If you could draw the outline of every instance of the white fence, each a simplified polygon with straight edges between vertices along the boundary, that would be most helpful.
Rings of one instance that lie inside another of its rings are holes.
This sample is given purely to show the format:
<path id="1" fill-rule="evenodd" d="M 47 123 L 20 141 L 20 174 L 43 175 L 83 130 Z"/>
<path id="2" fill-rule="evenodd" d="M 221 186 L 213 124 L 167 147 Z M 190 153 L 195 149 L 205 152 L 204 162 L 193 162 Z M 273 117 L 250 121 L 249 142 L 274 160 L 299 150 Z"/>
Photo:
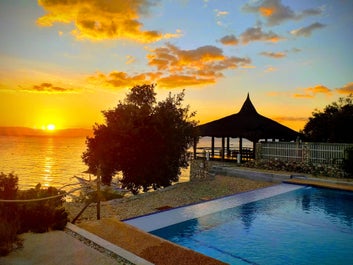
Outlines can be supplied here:
<path id="1" fill-rule="evenodd" d="M 265 143 L 256 143 L 256 159 L 260 159 L 269 160 L 275 159 L 287 161 L 293 161 L 311 163 L 317 164 L 318 163 L 336 164 L 340 164 L 343 160 L 345 156 L 345 150 L 348 148 L 352 148 L 353 144 L 335 143 L 323 143 L 307 142 L 303 143 L 297 142 L 269 142 Z"/>

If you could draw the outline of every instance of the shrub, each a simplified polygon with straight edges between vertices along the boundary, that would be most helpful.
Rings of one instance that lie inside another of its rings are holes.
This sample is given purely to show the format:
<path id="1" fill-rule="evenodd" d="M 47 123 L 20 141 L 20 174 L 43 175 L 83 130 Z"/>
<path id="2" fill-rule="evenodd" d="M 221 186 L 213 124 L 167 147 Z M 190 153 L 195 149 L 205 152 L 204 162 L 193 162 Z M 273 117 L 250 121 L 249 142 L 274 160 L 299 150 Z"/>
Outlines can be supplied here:
<path id="1" fill-rule="evenodd" d="M 20 224 L 20 231 L 21 233 L 30 231 L 39 233 L 46 232 L 52 229 L 56 229 L 58 230 L 63 229 L 66 225 L 68 217 L 67 213 L 63 207 L 62 197 L 58 197 L 58 198 L 47 200 L 30 203 L 23 203 L 20 207 L 20 211 L 19 211 L 21 223 Z M 55 188 L 51 187 L 45 188 L 41 188 L 40 183 L 36 187 L 29 190 L 20 192 L 18 198 L 24 200 L 28 199 L 43 198 L 63 194 L 63 192 L 59 191 Z"/>
<path id="2" fill-rule="evenodd" d="M 345 157 L 343 161 L 343 169 L 347 175 L 347 177 L 353 177 L 353 148 L 351 147 L 352 148 L 347 148 L 345 151 Z"/>
<path id="3" fill-rule="evenodd" d="M 6 255 L 14 248 L 16 243 L 20 242 L 17 235 L 17 232 L 19 228 L 18 208 L 16 204 L 4 203 L 0 202 L 0 256 Z M 18 187 L 18 178 L 12 173 L 7 175 L 1 172 L 0 175 L 0 199 L 4 199 L 8 200 L 16 198 Z"/>
<path id="4" fill-rule="evenodd" d="M 59 197 L 42 201 L 27 202 L 19 203 L 10 203 L 0 202 L 0 255 L 6 255 L 15 247 L 21 243 L 17 236 L 18 234 L 30 231 L 35 232 L 45 232 L 51 230 L 59 230 L 64 229 L 68 220 L 68 215 L 63 206 L 63 201 L 61 196 Z M 24 191 L 18 191 L 18 177 L 11 173 L 7 175 L 0 173 L 0 199 L 12 200 L 10 199 L 28 200 L 48 197 L 65 194 L 64 192 L 52 187 L 42 189 L 40 183 L 34 188 Z"/>
<path id="5" fill-rule="evenodd" d="M 262 169 L 279 171 L 283 171 L 299 173 L 310 174 L 316 176 L 323 176 L 335 178 L 342 178 L 346 176 L 340 165 L 320 164 L 315 164 L 303 162 L 291 161 L 273 160 L 256 160 L 247 162 L 241 165 L 243 166 Z"/>

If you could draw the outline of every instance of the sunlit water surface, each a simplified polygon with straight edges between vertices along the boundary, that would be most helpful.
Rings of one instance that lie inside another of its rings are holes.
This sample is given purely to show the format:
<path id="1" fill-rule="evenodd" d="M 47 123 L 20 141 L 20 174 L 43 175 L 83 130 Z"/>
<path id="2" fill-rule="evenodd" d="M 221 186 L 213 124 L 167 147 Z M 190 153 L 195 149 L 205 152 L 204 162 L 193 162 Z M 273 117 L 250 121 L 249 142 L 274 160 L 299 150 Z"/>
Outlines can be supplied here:
<path id="1" fill-rule="evenodd" d="M 82 153 L 86 150 L 85 137 L 58 137 L 0 136 L 0 172 L 7 174 L 13 172 L 18 176 L 20 189 L 32 188 L 39 183 L 43 186 L 48 186 L 61 187 L 64 185 L 77 182 L 73 176 L 80 176 L 89 179 L 89 175 L 83 172 L 88 168 L 82 161 Z M 189 171 L 184 169 L 179 181 L 187 181 L 189 177 Z"/>

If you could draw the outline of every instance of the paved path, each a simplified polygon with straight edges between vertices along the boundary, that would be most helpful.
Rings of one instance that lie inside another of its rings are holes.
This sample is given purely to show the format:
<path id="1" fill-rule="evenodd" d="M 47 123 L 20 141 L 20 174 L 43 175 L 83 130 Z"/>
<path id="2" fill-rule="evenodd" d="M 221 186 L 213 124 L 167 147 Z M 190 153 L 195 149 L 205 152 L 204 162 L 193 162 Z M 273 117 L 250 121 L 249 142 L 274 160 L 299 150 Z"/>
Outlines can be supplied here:
<path id="1" fill-rule="evenodd" d="M 0 257 L 0 264 L 3 265 L 60 265 L 64 264 L 67 265 L 94 265 L 98 264 L 103 265 L 108 265 L 119 264 L 116 260 L 88 246 L 82 242 L 68 234 L 62 231 L 53 231 L 47 233 L 39 234 L 27 233 L 19 236 L 24 239 L 23 248 L 22 248 L 10 253 L 7 257 Z"/>

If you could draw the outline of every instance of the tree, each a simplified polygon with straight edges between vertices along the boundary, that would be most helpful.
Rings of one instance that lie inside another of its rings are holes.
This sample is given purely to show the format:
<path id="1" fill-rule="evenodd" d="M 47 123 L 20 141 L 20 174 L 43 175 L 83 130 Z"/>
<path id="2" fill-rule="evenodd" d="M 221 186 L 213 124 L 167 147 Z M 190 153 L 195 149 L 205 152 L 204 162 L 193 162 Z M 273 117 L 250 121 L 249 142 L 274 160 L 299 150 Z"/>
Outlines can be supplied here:
<path id="1" fill-rule="evenodd" d="M 353 94 L 349 94 L 346 98 L 340 98 L 338 101 L 326 106 L 323 112 L 316 110 L 312 113 L 312 117 L 310 117 L 304 128 L 303 132 L 305 136 L 309 141 L 326 142 L 342 142 L 349 143 L 353 142 Z"/>
<path id="2" fill-rule="evenodd" d="M 163 101 L 157 103 L 154 89 L 155 85 L 134 86 L 123 101 L 119 101 L 115 109 L 102 112 L 105 118 L 105 124 L 95 124 L 94 129 L 94 136 L 86 139 L 87 149 L 82 156 L 84 163 L 88 164 L 88 171 L 96 175 L 100 174 L 104 183 L 110 185 L 113 175 L 122 171 L 121 185 L 137 194 L 141 188 L 146 191 L 151 188 L 155 189 L 168 186 L 177 181 L 180 174 L 180 168 L 188 166 L 187 151 L 194 139 L 196 122 L 192 119 L 196 113 L 189 113 L 189 106 L 183 107 L 184 92 L 173 96 L 171 94 Z"/>

